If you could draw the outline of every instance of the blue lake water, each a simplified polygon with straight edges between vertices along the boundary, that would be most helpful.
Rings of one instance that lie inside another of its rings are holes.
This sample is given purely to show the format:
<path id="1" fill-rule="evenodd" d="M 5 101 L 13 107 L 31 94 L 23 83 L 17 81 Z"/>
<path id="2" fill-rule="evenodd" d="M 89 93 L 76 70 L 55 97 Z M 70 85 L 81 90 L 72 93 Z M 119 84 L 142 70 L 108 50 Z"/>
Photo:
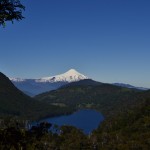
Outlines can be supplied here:
<path id="1" fill-rule="evenodd" d="M 103 115 L 99 112 L 94 110 L 86 109 L 82 109 L 84 110 L 80 110 L 72 114 L 68 115 L 59 116 L 57 117 L 49 118 L 41 120 L 41 121 L 45 121 L 50 123 L 60 125 L 58 126 L 65 125 L 69 125 L 74 126 L 79 129 L 83 130 L 84 133 L 88 134 L 90 133 L 99 126 L 99 125 L 104 119 Z"/>

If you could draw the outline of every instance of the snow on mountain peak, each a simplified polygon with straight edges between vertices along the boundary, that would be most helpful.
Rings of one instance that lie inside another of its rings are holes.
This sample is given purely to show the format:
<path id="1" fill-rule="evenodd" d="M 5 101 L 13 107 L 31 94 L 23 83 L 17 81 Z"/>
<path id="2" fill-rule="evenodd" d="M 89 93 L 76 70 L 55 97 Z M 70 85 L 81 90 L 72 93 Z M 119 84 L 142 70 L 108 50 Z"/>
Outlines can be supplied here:
<path id="1" fill-rule="evenodd" d="M 62 75 L 69 76 L 81 75 L 83 75 L 74 69 L 71 69 L 69 70 L 65 73 Z"/>
<path id="2" fill-rule="evenodd" d="M 73 82 L 82 80 L 87 79 L 88 79 L 88 77 L 80 73 L 74 69 L 70 69 L 70 70 L 62 74 L 54 76 L 41 78 L 41 79 L 36 80 L 36 82 L 52 82 L 50 83 L 57 82 Z"/>
<path id="3" fill-rule="evenodd" d="M 88 77 L 80 73 L 74 69 L 71 69 L 66 72 L 62 74 L 48 77 L 44 77 L 39 79 L 31 79 L 33 80 L 38 83 L 38 82 L 42 83 L 43 81 L 44 83 L 47 82 L 51 83 L 58 82 L 73 82 L 82 80 L 86 79 L 90 79 Z M 30 80 L 30 79 L 13 78 L 12 78 L 8 78 L 12 81 L 15 82 L 24 82 Z"/>
<path id="4" fill-rule="evenodd" d="M 80 73 L 75 70 L 75 69 L 71 69 L 66 72 L 67 73 L 73 74 L 77 74 Z"/>
<path id="5" fill-rule="evenodd" d="M 12 81 L 17 82 L 21 82 L 25 81 L 25 79 L 17 78 L 8 78 Z"/>

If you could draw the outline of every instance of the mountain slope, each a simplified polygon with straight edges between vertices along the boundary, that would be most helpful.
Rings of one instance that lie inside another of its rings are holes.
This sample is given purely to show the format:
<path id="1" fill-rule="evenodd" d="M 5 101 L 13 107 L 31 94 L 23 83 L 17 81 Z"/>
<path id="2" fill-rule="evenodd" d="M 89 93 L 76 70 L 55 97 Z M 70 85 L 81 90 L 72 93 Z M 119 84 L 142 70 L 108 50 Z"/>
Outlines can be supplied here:
<path id="1" fill-rule="evenodd" d="M 97 146 L 99 149 L 112 149 L 131 150 L 135 149 L 148 150 L 150 147 L 150 98 L 146 98 L 136 103 L 133 109 L 128 109 L 124 112 L 121 113 L 114 117 L 104 121 L 99 127 L 97 130 L 95 130 L 91 138 L 95 140 L 93 142 L 97 141 L 96 142 Z M 142 96 L 150 95 L 150 91 L 148 91 Z"/>
<path id="2" fill-rule="evenodd" d="M 109 84 L 100 83 L 90 80 L 90 84 L 85 84 L 86 82 L 89 83 L 89 80 L 84 80 L 75 83 L 71 83 L 66 86 L 63 87 L 56 90 L 44 93 L 36 96 L 35 98 L 39 100 L 40 101 L 46 102 L 50 104 L 53 103 L 64 103 L 65 105 L 73 107 L 78 109 L 83 107 L 96 109 L 100 111 L 107 116 L 112 115 L 124 109 L 133 105 L 134 104 L 142 98 L 142 92 L 132 89 L 124 88 L 117 86 L 116 86 Z M 83 85 L 80 83 L 84 82 L 84 84 Z M 94 84 L 96 83 L 97 85 Z"/>
<path id="3" fill-rule="evenodd" d="M 137 87 L 129 84 L 119 83 L 113 83 L 113 85 L 120 86 L 120 87 L 124 87 L 133 89 L 142 90 L 150 90 L 147 88 L 141 87 Z"/>
<path id="4" fill-rule="evenodd" d="M 65 73 L 59 75 L 48 77 L 46 77 L 38 79 L 28 79 L 14 78 L 10 78 L 10 79 L 15 85 L 18 88 L 25 93 L 31 93 L 28 95 L 33 95 L 33 96 L 44 92 L 54 90 L 60 87 L 69 83 L 78 81 L 86 79 L 89 79 L 86 76 L 78 72 L 74 69 L 71 69 Z"/>
<path id="5" fill-rule="evenodd" d="M 34 96 L 41 93 L 48 91 L 54 90 L 68 83 L 66 82 L 56 82 L 52 83 L 46 82 L 36 82 L 35 80 L 31 79 L 26 79 L 23 81 L 12 81 L 15 86 L 22 91 L 30 96 Z"/>
<path id="6" fill-rule="evenodd" d="M 0 116 L 16 116 L 31 119 L 31 118 L 35 119 L 48 116 L 51 116 L 63 113 L 65 110 L 65 112 L 70 111 L 66 106 L 66 111 L 65 108 L 55 107 L 57 106 L 48 105 L 42 102 L 35 101 L 35 100 L 26 95 L 15 87 L 12 83 L 4 74 L 0 73 Z"/>
<path id="7" fill-rule="evenodd" d="M 83 79 L 85 80 L 81 80 L 77 82 L 73 82 L 65 85 L 60 88 L 63 88 L 67 87 L 80 86 L 96 86 L 104 84 L 103 83 L 95 81 L 91 79 Z"/>

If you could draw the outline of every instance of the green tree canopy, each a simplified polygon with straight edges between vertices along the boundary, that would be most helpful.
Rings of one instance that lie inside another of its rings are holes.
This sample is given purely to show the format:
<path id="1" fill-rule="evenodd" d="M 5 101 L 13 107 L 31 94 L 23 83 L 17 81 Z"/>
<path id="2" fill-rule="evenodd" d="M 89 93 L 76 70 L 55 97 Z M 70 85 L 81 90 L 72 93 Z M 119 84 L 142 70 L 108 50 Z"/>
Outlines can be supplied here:
<path id="1" fill-rule="evenodd" d="M 8 21 L 12 21 L 12 24 L 14 20 L 17 20 L 18 21 L 23 19 L 24 17 L 22 15 L 22 11 L 26 8 L 21 4 L 20 0 L 0 0 L 0 25 L 1 25 L 5 26 L 5 22 Z"/>

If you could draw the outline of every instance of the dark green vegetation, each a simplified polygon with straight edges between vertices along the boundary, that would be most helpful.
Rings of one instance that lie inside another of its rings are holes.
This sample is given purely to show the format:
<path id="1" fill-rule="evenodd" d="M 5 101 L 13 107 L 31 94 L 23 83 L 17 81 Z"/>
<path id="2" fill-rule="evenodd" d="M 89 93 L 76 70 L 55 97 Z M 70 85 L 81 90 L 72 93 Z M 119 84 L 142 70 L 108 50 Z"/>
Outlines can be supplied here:
<path id="1" fill-rule="evenodd" d="M 18 21 L 23 19 L 24 17 L 22 16 L 22 12 L 25 8 L 20 2 L 20 0 L 0 0 L 0 25 L 1 25 L 5 26 L 5 22 L 8 21 L 12 21 L 12 24 L 14 20 L 17 20 Z"/>
<path id="2" fill-rule="evenodd" d="M 1 118 L 0 123 L 0 150 L 15 150 L 19 149 L 26 150 L 97 150 L 148 150 L 150 146 L 150 91 L 139 91 L 101 83 L 90 80 L 86 80 L 75 83 L 72 83 L 57 90 L 45 93 L 37 96 L 38 101 L 27 96 L 17 89 L 9 80 L 6 76 L 0 73 L 0 114 Z M 28 123 L 27 119 L 36 119 L 48 116 L 58 115 L 71 112 L 77 109 L 84 108 L 86 107 L 99 110 L 106 116 L 106 120 L 102 123 L 100 127 L 94 131 L 91 135 L 86 135 L 80 130 L 70 126 L 66 126 L 58 127 L 57 125 L 53 127 L 47 123 L 42 123 L 30 129 L 26 128 Z M 15 115 L 15 119 L 11 118 Z M 52 132 L 53 128 L 56 132 Z"/>
<path id="3" fill-rule="evenodd" d="M 27 96 L 15 87 L 11 82 L 4 74 L 0 73 L 0 117 L 10 116 L 14 116 L 22 118 L 33 119 L 37 119 L 45 117 L 57 115 L 64 114 L 72 112 L 72 109 L 71 109 L 67 107 L 62 107 L 50 105 L 45 104 L 44 102 L 40 102 L 33 99 L 28 96 Z"/>
<path id="4" fill-rule="evenodd" d="M 87 107 L 91 108 L 96 109 L 102 112 L 107 119 L 101 124 L 99 128 L 94 131 L 91 135 L 89 139 L 92 144 L 91 146 L 95 145 L 95 149 L 102 150 L 148 150 L 150 147 L 150 91 L 141 91 L 133 89 L 129 89 L 111 85 L 109 84 L 98 83 L 93 81 L 86 80 L 81 82 L 68 85 L 63 87 L 58 90 L 45 93 L 37 96 L 38 99 L 45 102 L 50 103 L 56 102 L 60 103 L 77 108 Z"/>
<path id="5" fill-rule="evenodd" d="M 93 134 L 92 137 L 98 145 L 99 149 L 106 150 L 112 149 L 113 150 L 149 150 L 150 146 L 150 99 L 144 99 L 146 100 L 141 100 L 141 102 L 137 103 L 135 107 L 122 113 L 117 115 L 117 116 L 105 121 Z M 150 91 L 146 93 L 150 95 Z"/>
<path id="6" fill-rule="evenodd" d="M 86 80 L 80 81 L 76 83 L 72 83 L 65 86 L 57 90 L 52 91 L 41 94 L 35 97 L 38 100 L 43 102 L 47 102 L 48 104 L 57 103 L 65 104 L 66 105 L 72 107 L 76 109 L 85 108 L 89 108 L 96 109 L 103 113 L 106 116 L 110 116 L 124 110 L 129 107 L 132 107 L 132 105 L 143 99 L 143 95 L 145 95 L 145 93 L 134 89 L 129 89 L 108 84 L 97 82 L 88 79 Z"/>
<path id="7" fill-rule="evenodd" d="M 150 144 L 150 99 L 145 99 L 135 105 L 134 108 L 126 110 L 126 112 L 123 112 L 114 117 L 103 122 L 101 126 L 90 135 L 87 136 L 83 134 L 83 132 L 78 129 L 74 127 L 68 126 L 57 127 L 57 126 L 52 127 L 51 123 L 42 123 L 36 126 L 34 126 L 29 130 L 25 129 L 21 124 L 21 122 L 17 122 L 13 120 L 8 122 L 12 125 L 8 125 L 5 121 L 1 122 L 0 127 L 0 150 L 15 150 L 19 149 L 26 150 L 149 150 Z M 52 129 L 56 131 L 57 132 L 52 132 Z M 150 91 L 146 93 L 150 95 Z"/>
<path id="8" fill-rule="evenodd" d="M 57 132 L 53 133 L 51 129 L 52 129 L 52 127 L 50 123 L 41 123 L 37 126 L 33 126 L 30 130 L 28 130 L 20 126 L 19 122 L 15 122 L 10 126 L 4 126 L 0 128 L 0 149 L 3 150 L 77 150 L 84 149 L 88 150 L 92 149 L 92 146 L 89 139 L 86 135 L 84 135 L 82 131 L 79 130 L 74 127 L 68 126 L 63 126 L 59 128 L 56 126 L 53 128 L 59 132 Z"/>

